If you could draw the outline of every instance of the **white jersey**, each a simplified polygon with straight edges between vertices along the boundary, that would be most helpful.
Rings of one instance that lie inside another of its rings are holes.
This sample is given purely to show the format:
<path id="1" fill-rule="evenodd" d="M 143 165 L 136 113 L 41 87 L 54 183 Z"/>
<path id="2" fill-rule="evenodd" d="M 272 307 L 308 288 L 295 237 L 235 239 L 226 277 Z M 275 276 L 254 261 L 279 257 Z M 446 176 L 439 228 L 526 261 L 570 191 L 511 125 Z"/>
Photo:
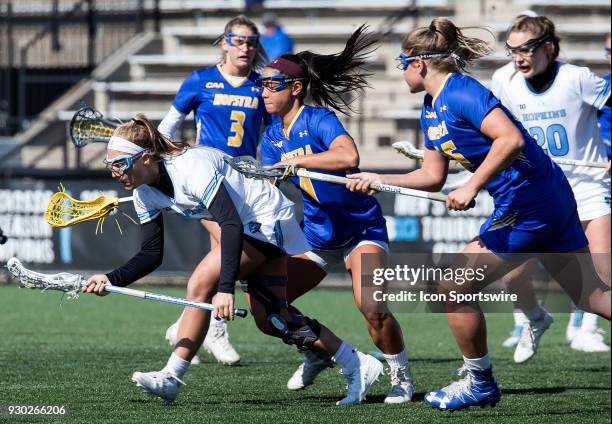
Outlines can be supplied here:
<path id="1" fill-rule="evenodd" d="M 605 163 L 607 159 L 604 145 L 597 124 L 597 111 L 604 106 L 610 94 L 610 84 L 594 74 L 586 67 L 580 67 L 557 61 L 558 71 L 552 86 L 542 93 L 535 93 L 528 86 L 523 76 L 518 72 L 511 72 L 510 64 L 506 65 L 493 75 L 493 92 L 523 125 L 551 158 L 561 158 Z M 578 166 L 563 165 L 562 167 L 573 189 L 578 202 L 580 219 L 584 220 L 593 219 L 594 211 L 581 213 L 581 195 L 597 191 L 600 198 L 609 197 L 610 181 L 604 169 Z M 609 214 L 609 206 L 605 207 Z"/>
<path id="2" fill-rule="evenodd" d="M 163 211 L 170 211 L 189 218 L 211 220 L 212 216 L 208 210 L 220 186 L 224 184 L 244 226 L 245 233 L 251 236 L 284 248 L 289 254 L 300 253 L 310 250 L 294 218 L 293 203 L 283 195 L 281 191 L 266 181 L 247 178 L 229 166 L 222 158 L 227 155 L 219 150 L 204 146 L 190 148 L 183 154 L 164 160 L 164 165 L 173 185 L 175 198 L 171 198 L 154 187 L 144 184 L 134 190 L 133 201 L 139 220 L 143 224 L 154 219 Z M 282 234 L 282 228 L 290 228 L 292 233 L 297 229 L 300 234 Z"/>
<path id="3" fill-rule="evenodd" d="M 502 91 L 505 84 L 508 84 L 517 72 L 515 64 L 512 60 L 500 68 L 495 71 L 492 77 L 491 90 L 496 97 L 501 100 L 499 95 Z"/>

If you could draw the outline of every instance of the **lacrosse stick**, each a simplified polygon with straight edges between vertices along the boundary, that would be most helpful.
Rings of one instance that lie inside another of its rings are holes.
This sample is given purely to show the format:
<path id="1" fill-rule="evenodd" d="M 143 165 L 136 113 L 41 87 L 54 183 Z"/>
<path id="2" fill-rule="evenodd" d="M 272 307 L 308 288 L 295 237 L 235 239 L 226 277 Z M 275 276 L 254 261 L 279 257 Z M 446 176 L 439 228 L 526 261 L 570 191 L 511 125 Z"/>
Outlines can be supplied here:
<path id="1" fill-rule="evenodd" d="M 74 199 L 63 190 L 54 194 L 50 200 L 45 211 L 44 216 L 45 221 L 54 228 L 62 228 L 72 226 L 85 221 L 99 219 L 98 227 L 101 227 L 103 221 L 106 215 L 119 206 L 120 203 L 132 201 L 132 197 L 117 198 L 112 196 L 103 195 L 91 201 L 83 201 Z"/>
<path id="2" fill-rule="evenodd" d="M 77 274 L 73 274 L 64 272 L 56 274 L 45 274 L 26 269 L 17 258 L 13 257 L 8 261 L 6 266 L 11 274 L 20 281 L 21 287 L 46 290 L 55 290 L 64 292 L 68 294 L 69 298 L 77 298 L 81 287 L 87 284 L 87 281 Z M 214 311 L 214 305 L 207 303 L 192 301 L 176 297 L 153 293 L 121 287 L 108 285 L 104 288 L 106 292 L 119 294 L 151 300 L 191 307 L 209 311 Z M 234 314 L 239 317 L 246 317 L 248 313 L 246 309 L 234 309 Z"/>
<path id="3" fill-rule="evenodd" d="M 414 145 L 407 141 L 400 141 L 392 144 L 392 147 L 399 153 L 409 158 L 419 160 L 423 160 L 424 156 L 424 151 L 415 147 Z M 582 166 L 598 168 L 606 168 L 608 164 L 599 162 L 593 162 L 581 160 L 577 160 L 558 158 L 550 158 L 556 163 L 560 165 L 565 165 Z"/>
<path id="4" fill-rule="evenodd" d="M 116 121 L 105 119 L 101 113 L 90 107 L 86 107 L 78 110 L 73 117 L 68 126 L 68 133 L 73 143 L 76 147 L 82 147 L 90 143 L 102 142 L 107 143 L 116 127 L 121 123 Z"/>
<path id="5" fill-rule="evenodd" d="M 349 182 L 354 181 L 344 177 L 322 173 L 314 172 L 290 166 L 270 168 L 262 167 L 251 156 L 230 157 L 225 155 L 224 160 L 233 168 L 244 175 L 250 178 L 261 179 L 282 180 L 290 176 L 295 176 L 333 183 L 345 185 Z M 371 188 L 380 192 L 390 193 L 422 198 L 444 202 L 446 201 L 447 196 L 441 193 L 433 193 L 384 184 L 372 184 Z"/>

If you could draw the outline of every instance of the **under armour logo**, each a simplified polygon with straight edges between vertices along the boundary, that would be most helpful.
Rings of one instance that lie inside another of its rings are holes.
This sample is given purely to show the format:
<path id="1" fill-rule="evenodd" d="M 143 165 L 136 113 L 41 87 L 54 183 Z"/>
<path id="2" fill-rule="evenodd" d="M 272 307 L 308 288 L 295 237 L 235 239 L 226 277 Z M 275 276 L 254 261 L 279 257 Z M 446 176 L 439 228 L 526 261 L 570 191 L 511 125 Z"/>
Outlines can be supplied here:
<path id="1" fill-rule="evenodd" d="M 282 140 L 276 143 L 274 142 L 271 143 L 276 147 L 280 149 L 283 145 L 283 141 Z"/>
<path id="2" fill-rule="evenodd" d="M 300 138 L 302 138 L 306 136 L 308 136 L 308 132 L 306 129 L 305 131 L 301 131 L 298 133 Z"/>
<path id="3" fill-rule="evenodd" d="M 447 105 L 443 105 L 442 107 L 441 105 L 440 112 L 443 112 L 447 110 Z"/>
<path id="4" fill-rule="evenodd" d="M 248 228 L 250 233 L 254 234 L 255 233 L 260 232 L 261 227 L 261 223 L 260 223 L 253 221 L 248 223 Z"/>

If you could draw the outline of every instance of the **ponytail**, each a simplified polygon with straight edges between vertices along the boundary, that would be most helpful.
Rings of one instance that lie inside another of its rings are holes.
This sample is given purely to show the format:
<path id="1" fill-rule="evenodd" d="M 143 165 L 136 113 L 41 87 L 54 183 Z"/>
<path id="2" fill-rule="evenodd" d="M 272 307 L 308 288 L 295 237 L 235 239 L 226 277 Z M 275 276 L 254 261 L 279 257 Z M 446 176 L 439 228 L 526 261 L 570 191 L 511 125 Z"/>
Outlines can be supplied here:
<path id="1" fill-rule="evenodd" d="M 152 157 L 159 160 L 169 157 L 182 154 L 189 147 L 186 143 L 174 141 L 161 134 L 143 114 L 137 114 L 134 118 L 116 128 L 113 134 L 126 139 L 139 146 L 149 150 Z"/>
<path id="2" fill-rule="evenodd" d="M 491 33 L 483 27 L 467 27 L 459 28 L 450 20 L 446 18 L 435 18 L 428 27 L 421 27 L 414 30 L 405 37 L 402 43 L 402 50 L 409 56 L 416 56 L 421 54 L 444 53 L 449 55 L 428 59 L 431 66 L 446 72 L 461 71 L 468 72 L 474 61 L 491 53 L 492 49 L 486 41 L 473 37 L 468 37 L 463 34 L 464 29 L 481 29 Z"/>

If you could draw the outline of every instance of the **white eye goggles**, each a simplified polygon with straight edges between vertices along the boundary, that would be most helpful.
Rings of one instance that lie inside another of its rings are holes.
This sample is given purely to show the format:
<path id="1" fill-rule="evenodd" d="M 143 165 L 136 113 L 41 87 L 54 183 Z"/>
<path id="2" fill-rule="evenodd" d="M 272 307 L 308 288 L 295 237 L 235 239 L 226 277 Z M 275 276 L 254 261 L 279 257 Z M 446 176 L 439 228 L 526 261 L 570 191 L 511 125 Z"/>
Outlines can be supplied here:
<path id="1" fill-rule="evenodd" d="M 129 171 L 137 160 L 147 151 L 142 151 L 133 155 L 125 155 L 119 156 L 109 161 L 106 157 L 103 161 L 105 165 L 106 169 L 112 172 L 123 174 Z"/>

